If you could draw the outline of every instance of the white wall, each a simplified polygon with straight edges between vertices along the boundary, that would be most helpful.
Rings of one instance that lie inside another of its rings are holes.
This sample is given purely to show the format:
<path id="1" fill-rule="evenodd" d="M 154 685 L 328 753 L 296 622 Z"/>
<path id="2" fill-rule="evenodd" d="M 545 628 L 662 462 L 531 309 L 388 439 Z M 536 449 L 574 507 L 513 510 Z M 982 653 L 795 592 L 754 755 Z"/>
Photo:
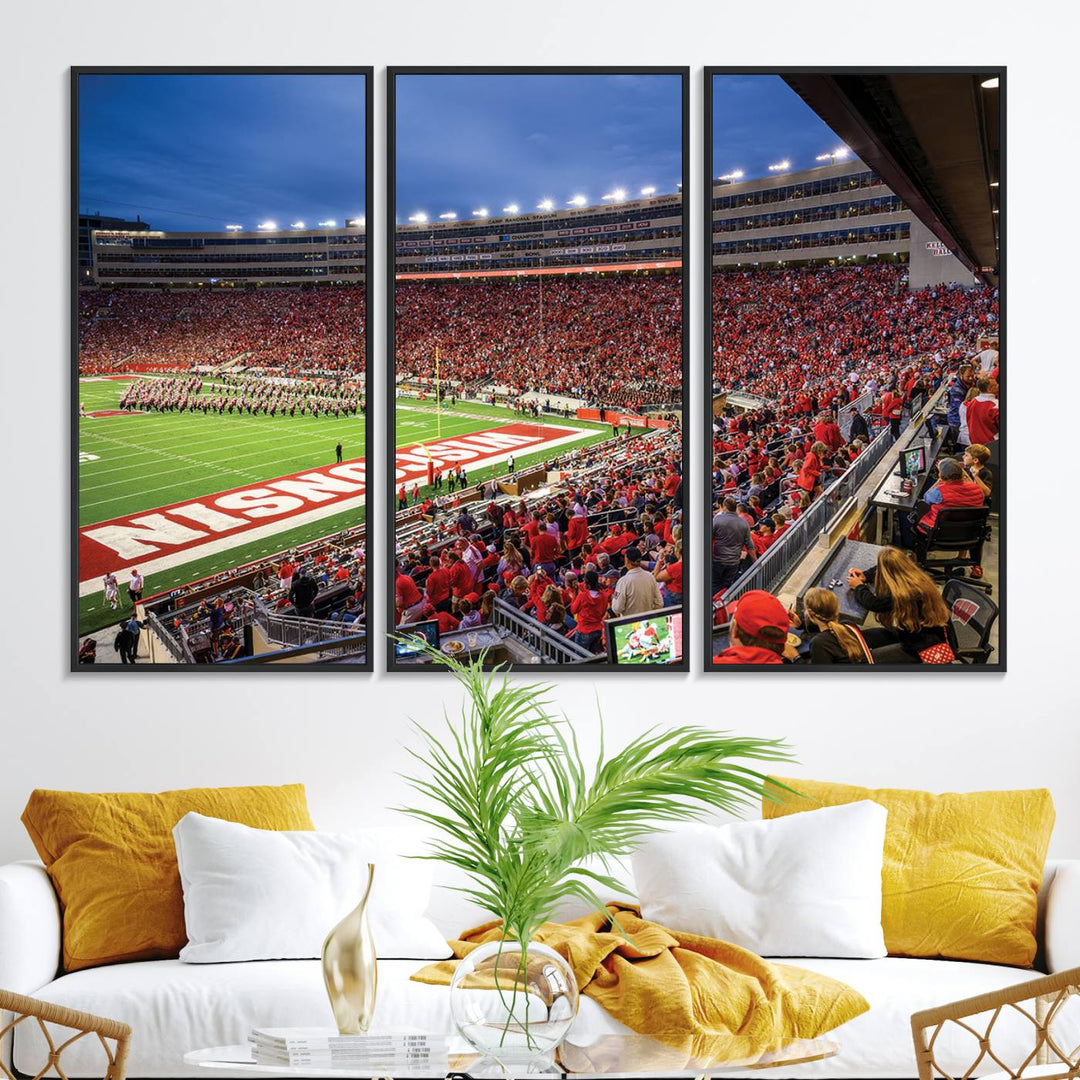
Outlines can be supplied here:
<path id="1" fill-rule="evenodd" d="M 610 742 L 655 722 L 692 721 L 791 739 L 807 776 L 871 784 L 959 790 L 1047 785 L 1059 807 L 1053 854 L 1080 856 L 1080 697 L 1076 684 L 1075 556 L 1066 529 L 1077 525 L 1076 452 L 1065 448 L 1077 396 L 1066 382 L 1073 373 L 1074 266 L 1046 261 L 1062 203 L 1044 195 L 1052 177 L 1075 177 L 1076 142 L 1057 123 L 1054 103 L 1072 101 L 1075 65 L 1065 33 L 1038 40 L 1039 20 L 1009 13 L 1006 4 L 954 5 L 919 3 L 853 11 L 833 5 L 784 5 L 662 4 L 625 0 L 592 17 L 583 3 L 499 4 L 494 2 L 382 4 L 188 0 L 185 4 L 105 0 L 76 5 L 40 0 L 8 5 L 4 20 L 0 141 L 1 359 L 7 370 L 0 407 L 3 444 L 2 613 L 3 714 L 0 718 L 0 861 L 32 853 L 17 818 L 32 787 L 115 790 L 303 780 L 319 826 L 338 827 L 405 797 L 393 773 L 405 765 L 406 716 L 435 720 L 442 682 L 385 675 L 271 678 L 73 676 L 67 673 L 68 70 L 69 64 L 376 64 L 376 270 L 382 267 L 383 68 L 387 63 L 689 64 L 693 67 L 692 175 L 698 200 L 703 65 L 1009 63 L 1010 73 L 1009 421 L 1012 509 L 1010 576 L 1010 673 L 1003 677 L 706 675 L 564 681 L 556 695 L 590 740 L 595 731 L 595 693 L 603 698 Z M 695 230 L 691 337 L 695 386 L 701 376 L 700 238 Z M 376 356 L 384 352 L 383 287 L 376 278 Z M 1032 525 L 1022 514 L 1053 510 L 1057 523 Z M 701 596 L 701 551 L 695 526 L 692 553 Z M 386 386 L 381 372 L 375 379 L 373 401 Z M 695 656 L 703 653 L 695 616 Z M 383 623 L 380 596 L 373 625 Z"/>

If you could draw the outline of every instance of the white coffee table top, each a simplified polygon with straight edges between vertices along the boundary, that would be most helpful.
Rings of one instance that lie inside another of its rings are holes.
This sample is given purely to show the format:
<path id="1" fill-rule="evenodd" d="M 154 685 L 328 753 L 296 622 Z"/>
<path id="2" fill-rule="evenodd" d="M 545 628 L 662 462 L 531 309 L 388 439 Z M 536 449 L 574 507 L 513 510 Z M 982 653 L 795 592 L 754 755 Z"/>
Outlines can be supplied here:
<path id="1" fill-rule="evenodd" d="M 654 1077 L 672 1078 L 721 1076 L 735 1071 L 779 1068 L 832 1057 L 839 1053 L 839 1042 L 829 1037 L 806 1040 L 789 1040 L 769 1051 L 735 1059 L 701 1057 L 673 1048 L 647 1035 L 605 1035 L 584 1047 L 567 1042 L 560 1048 L 559 1061 L 545 1067 L 534 1065 L 529 1071 L 530 1076 L 556 1078 L 599 1076 L 630 1079 Z M 198 1049 L 184 1055 L 185 1064 L 250 1074 L 254 1076 L 333 1077 L 342 1080 L 369 1080 L 387 1075 L 376 1068 L 361 1070 L 341 1068 L 321 1069 L 311 1067 L 255 1064 L 249 1044 Z M 465 1052 L 466 1044 L 455 1037 L 450 1044 L 450 1069 L 453 1074 L 475 1077 L 504 1077 L 511 1075 L 495 1063 Z M 394 1080 L 439 1080 L 444 1074 L 434 1074 L 429 1070 L 393 1070 Z"/>

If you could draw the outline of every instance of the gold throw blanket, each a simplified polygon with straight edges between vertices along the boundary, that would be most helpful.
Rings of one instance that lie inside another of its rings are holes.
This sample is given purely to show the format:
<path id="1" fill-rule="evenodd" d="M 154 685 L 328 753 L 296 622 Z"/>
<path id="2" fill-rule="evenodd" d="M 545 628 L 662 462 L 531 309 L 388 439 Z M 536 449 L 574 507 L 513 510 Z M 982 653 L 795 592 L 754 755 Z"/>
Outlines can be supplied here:
<path id="1" fill-rule="evenodd" d="M 772 963 L 743 948 L 721 941 L 667 929 L 641 918 L 638 908 L 608 903 L 606 913 L 596 912 L 569 923 L 545 923 L 533 938 L 558 951 L 572 966 L 580 992 L 590 997 L 624 1025 L 695 1061 L 757 1060 L 762 1054 L 775 1052 L 791 1039 L 814 1039 L 868 1010 L 868 1002 L 851 987 L 822 975 L 793 966 Z M 466 932 L 450 944 L 456 958 L 428 965 L 411 976 L 417 981 L 448 986 L 458 960 L 478 946 L 502 938 L 502 922 L 496 920 Z M 627 937 L 612 929 L 613 914 Z"/>

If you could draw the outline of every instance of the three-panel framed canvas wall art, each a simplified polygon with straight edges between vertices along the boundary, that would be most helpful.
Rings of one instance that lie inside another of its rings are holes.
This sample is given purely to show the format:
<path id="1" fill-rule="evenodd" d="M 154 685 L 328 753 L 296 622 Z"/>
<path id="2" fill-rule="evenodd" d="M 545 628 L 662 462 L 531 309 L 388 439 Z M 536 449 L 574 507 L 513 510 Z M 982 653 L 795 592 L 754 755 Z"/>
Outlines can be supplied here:
<path id="1" fill-rule="evenodd" d="M 1003 240 L 1005 71 L 998 69 L 705 69 L 701 131 L 690 131 L 691 72 L 684 68 L 391 68 L 386 71 L 386 177 L 372 173 L 372 68 L 74 69 L 72 77 L 71 317 L 72 321 L 72 667 L 167 670 L 371 671 L 376 653 L 391 672 L 444 671 L 447 662 L 562 672 L 663 671 L 1004 670 Z M 369 249 L 374 188 L 385 184 L 385 250 Z M 689 176 L 691 138 L 703 139 L 702 176 Z M 374 281 L 384 283 L 386 308 L 372 308 Z M 691 380 L 691 342 L 703 347 Z"/>

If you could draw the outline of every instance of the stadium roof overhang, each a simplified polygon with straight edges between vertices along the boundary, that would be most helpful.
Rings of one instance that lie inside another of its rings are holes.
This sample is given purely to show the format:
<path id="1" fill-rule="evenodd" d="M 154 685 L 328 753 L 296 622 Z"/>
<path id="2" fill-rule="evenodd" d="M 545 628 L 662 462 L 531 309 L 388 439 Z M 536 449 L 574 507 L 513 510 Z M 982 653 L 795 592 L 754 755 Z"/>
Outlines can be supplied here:
<path id="1" fill-rule="evenodd" d="M 982 87 L 985 80 L 1005 74 L 1002 68 L 978 72 L 952 73 L 915 72 L 899 73 L 834 72 L 830 74 L 784 74 L 785 81 L 810 105 L 858 157 L 871 167 L 968 269 L 984 280 L 996 284 L 1000 258 L 998 199 L 1001 158 L 1000 89 Z"/>

